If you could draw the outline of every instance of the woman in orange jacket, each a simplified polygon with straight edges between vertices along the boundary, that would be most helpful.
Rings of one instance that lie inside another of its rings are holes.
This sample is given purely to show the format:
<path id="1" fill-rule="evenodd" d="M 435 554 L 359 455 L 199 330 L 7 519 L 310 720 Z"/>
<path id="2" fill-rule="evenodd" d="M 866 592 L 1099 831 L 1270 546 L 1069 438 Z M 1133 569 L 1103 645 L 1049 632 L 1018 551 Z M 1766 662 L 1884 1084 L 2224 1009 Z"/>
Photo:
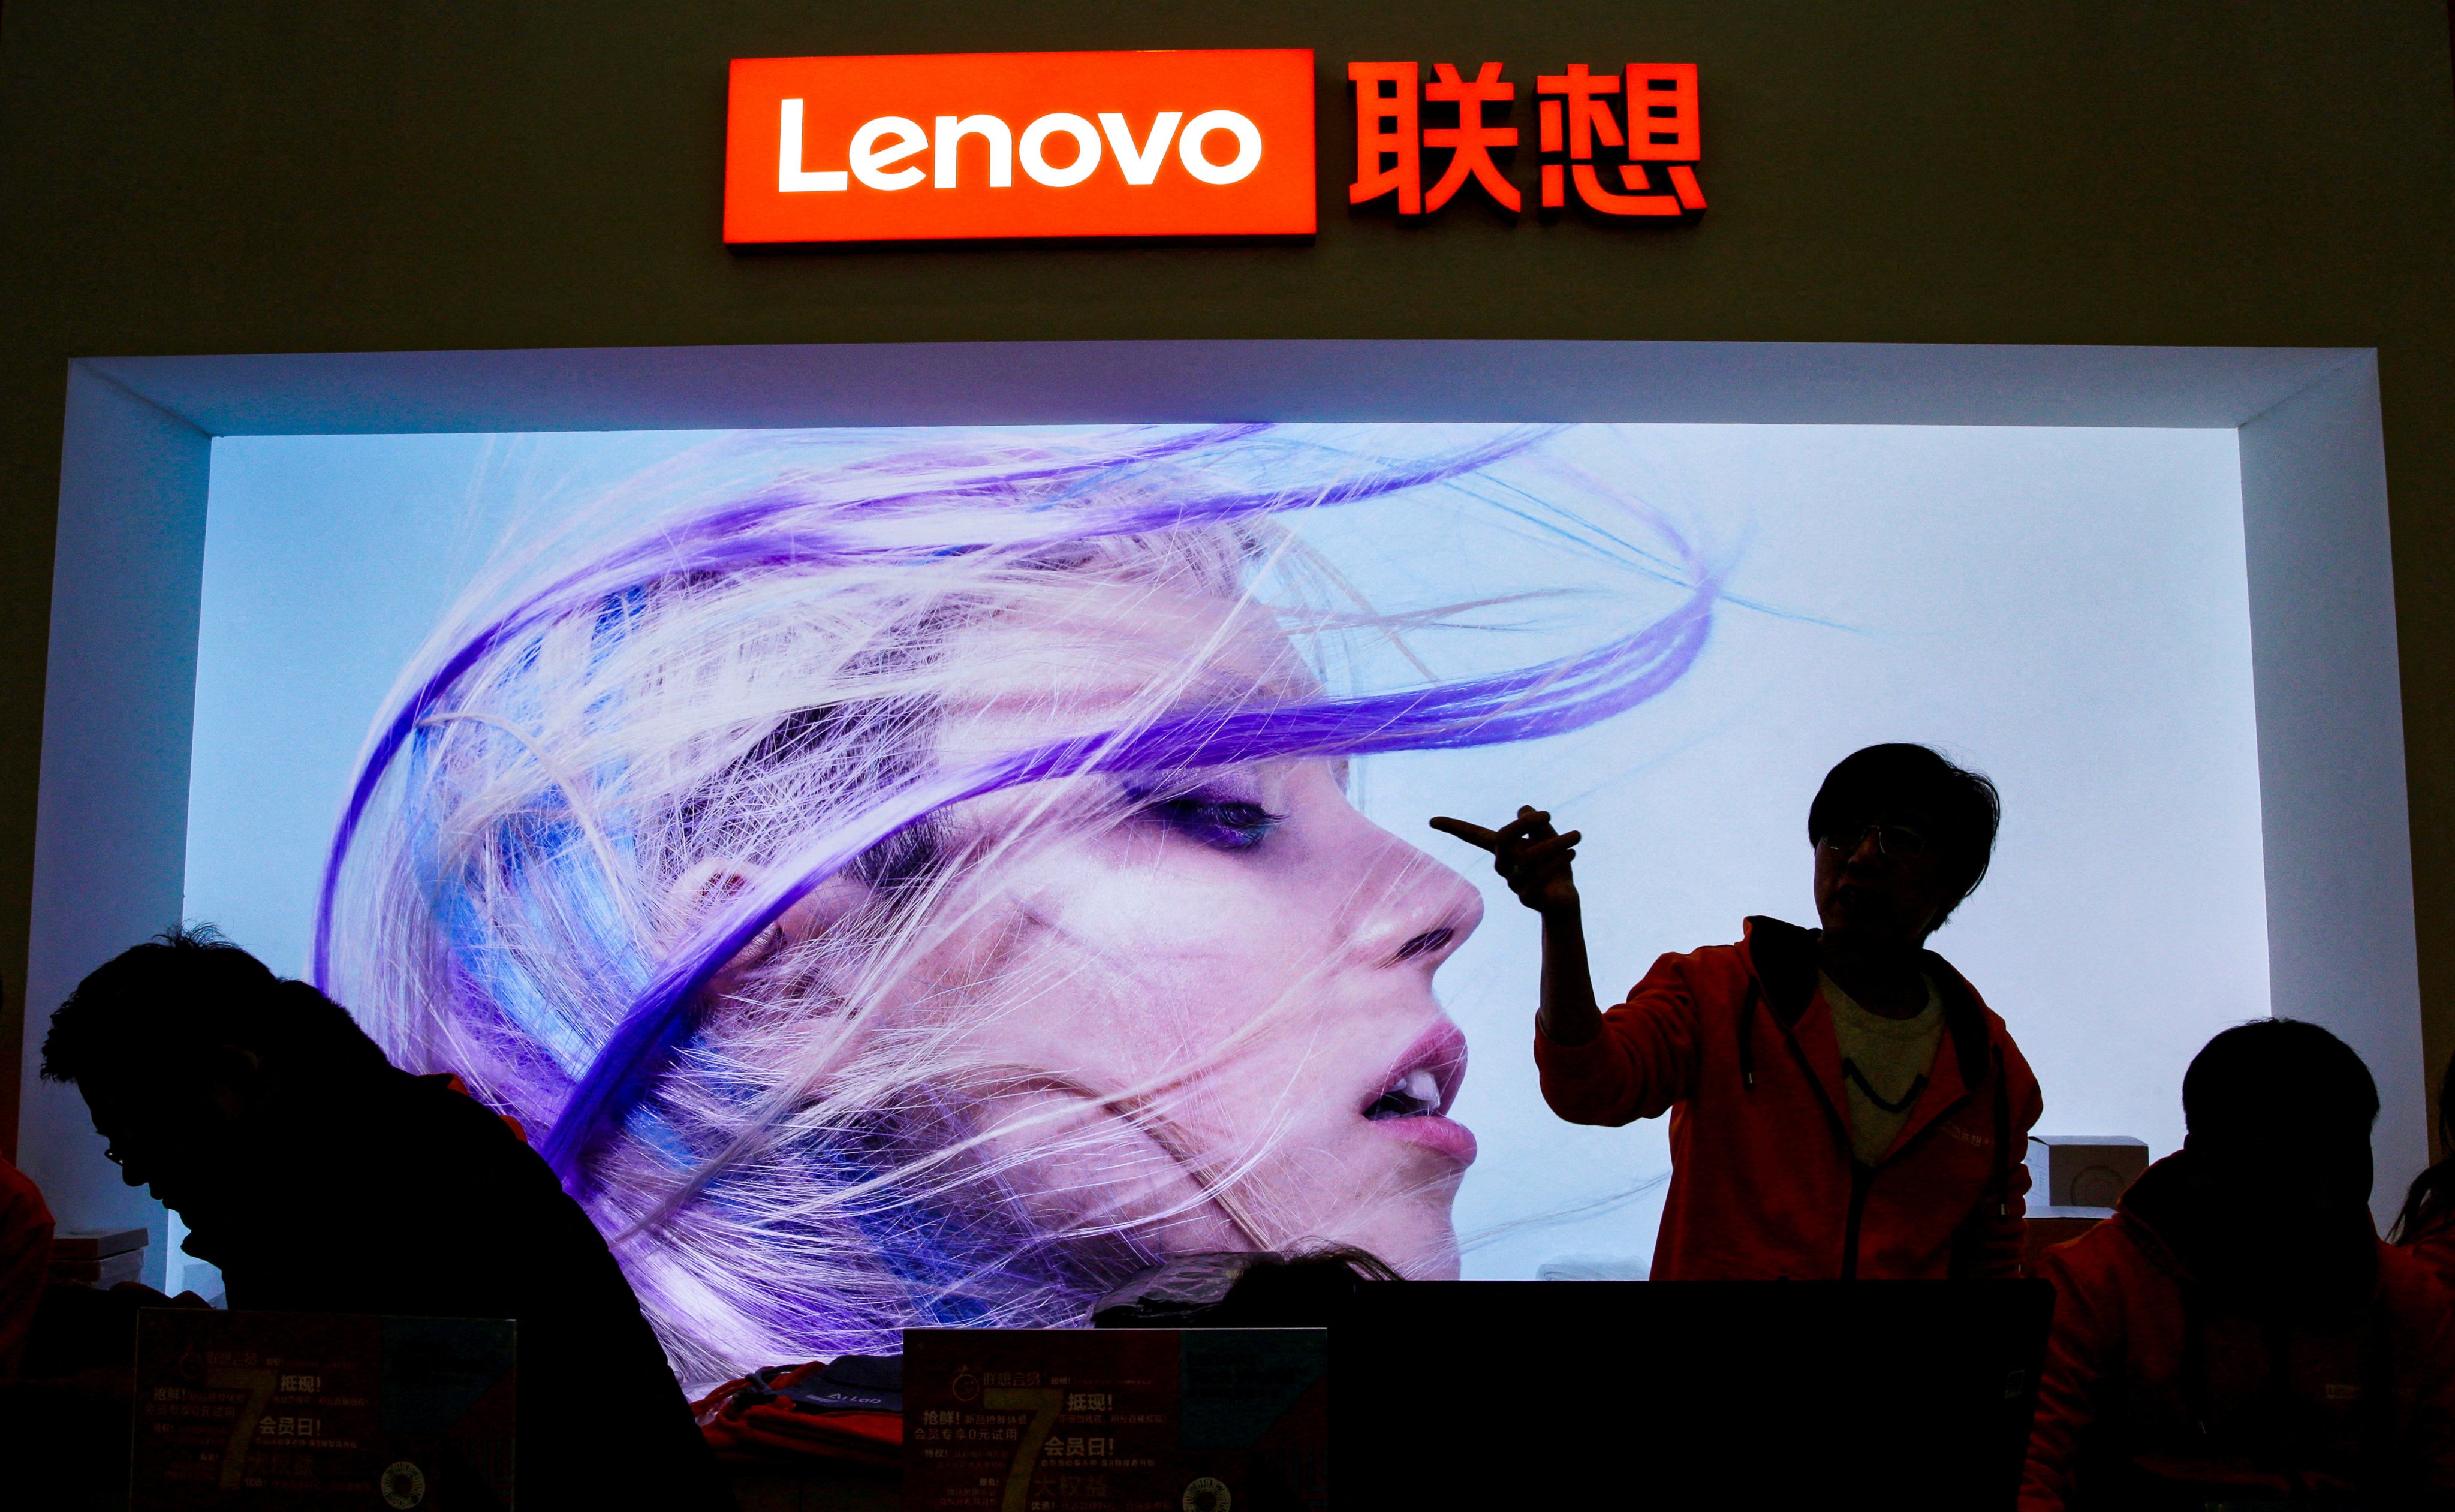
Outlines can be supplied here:
<path id="1" fill-rule="evenodd" d="M 2355 1052 L 2317 1024 L 2272 1018 L 2223 1031 L 2195 1058 L 2182 1083 L 2187 1142 L 2131 1185 L 2114 1218 L 2046 1253 L 2039 1268 L 2058 1295 L 2019 1503 L 2021 1512 L 2320 1503 L 2379 1508 L 2455 1507 L 2455 1318 L 2424 1263 L 2378 1239 L 2368 1206 L 2376 1086 Z"/>
<path id="2" fill-rule="evenodd" d="M 2455 1299 L 2455 1059 L 2451 1057 L 2438 1092 L 2438 1140 L 2445 1156 L 2413 1180 L 2388 1237 L 2423 1266 Z"/>
<path id="3" fill-rule="evenodd" d="M 1819 930 L 1752 917 L 1739 943 L 1664 956 L 1618 1007 L 1597 1011 L 1571 866 L 1579 833 L 1554 834 L 1548 815 L 1529 807 L 1497 831 L 1441 817 L 1432 826 L 1486 848 L 1521 902 L 1543 916 L 1544 953 L 1534 1051 L 1547 1102 L 1571 1121 L 1613 1125 L 1670 1113 L 1674 1171 L 1653 1267 L 1655 1279 L 2016 1277 L 2021 1268 L 2026 1134 L 2042 1109 L 2037 1081 L 2002 1023 L 1960 974 L 1923 943 L 1983 877 L 2000 814 L 1994 786 L 1921 746 L 1884 745 L 1856 752 L 1830 772 L 1809 811 Z"/>

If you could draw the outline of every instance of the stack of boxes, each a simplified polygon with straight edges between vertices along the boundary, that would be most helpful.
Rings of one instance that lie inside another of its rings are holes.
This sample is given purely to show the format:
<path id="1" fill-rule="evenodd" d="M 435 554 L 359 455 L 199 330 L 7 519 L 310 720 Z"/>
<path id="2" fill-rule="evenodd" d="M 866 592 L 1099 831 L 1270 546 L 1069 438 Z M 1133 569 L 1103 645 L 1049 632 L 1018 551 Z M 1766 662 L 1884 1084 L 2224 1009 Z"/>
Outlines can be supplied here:
<path id="1" fill-rule="evenodd" d="M 2110 1216 L 2128 1187 L 2143 1174 L 2149 1162 L 2147 1146 L 2137 1138 L 2111 1135 L 2031 1135 L 2027 1162 L 2033 1183 L 2028 1196 L 2027 1253 L 2029 1274 L 2035 1275 L 2037 1258 L 2050 1246 L 2076 1237 Z"/>
<path id="2" fill-rule="evenodd" d="M 147 1256 L 148 1229 L 138 1227 L 115 1230 L 73 1230 L 55 1233 L 51 1243 L 49 1277 L 51 1282 L 107 1288 L 121 1282 L 140 1280 Z"/>

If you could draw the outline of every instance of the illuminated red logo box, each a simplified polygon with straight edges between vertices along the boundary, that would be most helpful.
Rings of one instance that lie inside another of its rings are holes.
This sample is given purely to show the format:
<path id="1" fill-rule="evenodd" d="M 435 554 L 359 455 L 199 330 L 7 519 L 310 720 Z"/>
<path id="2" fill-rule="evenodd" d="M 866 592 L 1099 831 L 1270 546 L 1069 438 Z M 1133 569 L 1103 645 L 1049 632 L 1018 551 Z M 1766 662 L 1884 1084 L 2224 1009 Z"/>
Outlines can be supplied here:
<path id="1" fill-rule="evenodd" d="M 734 60 L 731 67 L 724 234 L 727 244 L 1031 238 L 1311 235 L 1316 231 L 1312 52 L 1307 50 L 862 56 Z"/>

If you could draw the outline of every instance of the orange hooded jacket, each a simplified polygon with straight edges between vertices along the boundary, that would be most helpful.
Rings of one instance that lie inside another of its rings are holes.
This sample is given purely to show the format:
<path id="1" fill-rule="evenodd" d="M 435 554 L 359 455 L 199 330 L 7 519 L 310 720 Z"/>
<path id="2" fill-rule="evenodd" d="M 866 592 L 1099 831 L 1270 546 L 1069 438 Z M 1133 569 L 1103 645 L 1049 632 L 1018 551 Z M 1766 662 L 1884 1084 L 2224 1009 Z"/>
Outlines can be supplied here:
<path id="1" fill-rule="evenodd" d="M 2238 1502 L 2263 1505 L 2306 1498 L 2356 1498 L 2372 1507 L 2455 1506 L 2455 1317 L 2425 1264 L 2369 1236 L 2374 1265 L 2344 1269 L 2283 1307 L 2224 1275 L 2225 1244 L 2208 1232 L 2183 1153 L 2157 1162 L 2126 1192 L 2115 1217 L 2046 1253 L 2039 1268 L 2058 1295 L 2019 1503 L 2021 1512 L 2065 1512 L 2065 1508 Z"/>
<path id="2" fill-rule="evenodd" d="M 2039 1085 L 2002 1023 L 1953 968 L 1930 951 L 1923 960 L 1942 997 L 1946 1032 L 1932 1073 L 1889 1153 L 1871 1168 L 1852 1154 L 1839 1052 L 1830 1011 L 1817 990 L 1815 934 L 1777 920 L 1750 917 L 1742 943 L 1662 956 L 1625 1002 L 1610 1010 L 1594 1041 L 1568 1048 L 1536 1036 L 1535 1053 L 1546 1101 L 1570 1121 L 1614 1126 L 1669 1112 L 1673 1172 L 1652 1273 L 1655 1279 L 1816 1279 L 2018 1277 L 2023 1253 L 2026 1133 L 2042 1111 Z"/>
<path id="3" fill-rule="evenodd" d="M 36 1185 L 4 1158 L 0 1160 L 0 1379 L 14 1376 L 21 1360 L 45 1287 L 54 1221 Z"/>

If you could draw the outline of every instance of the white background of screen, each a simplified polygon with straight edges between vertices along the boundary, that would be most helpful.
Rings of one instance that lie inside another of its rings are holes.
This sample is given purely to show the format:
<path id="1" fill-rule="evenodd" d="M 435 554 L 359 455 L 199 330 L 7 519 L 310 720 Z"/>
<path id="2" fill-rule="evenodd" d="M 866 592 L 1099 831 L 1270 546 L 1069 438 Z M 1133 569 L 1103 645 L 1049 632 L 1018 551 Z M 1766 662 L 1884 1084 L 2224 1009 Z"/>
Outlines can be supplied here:
<path id="1" fill-rule="evenodd" d="M 2044 1132 L 2136 1134 L 2161 1155 L 2180 1142 L 2180 1072 L 2209 1032 L 2268 1010 L 2257 773 L 2237 445 L 2222 430 L 1703 425 L 1585 427 L 1559 444 L 1710 544 L 1730 574 L 1712 645 L 1680 687 L 1599 729 L 1532 747 L 1373 758 L 1358 786 L 1367 812 L 1484 882 L 1491 916 L 1441 977 L 1476 1058 L 1456 1112 L 1484 1143 L 1458 1204 L 1470 1276 L 1522 1277 L 1562 1254 L 1650 1255 L 1660 1192 L 1579 1214 L 1668 1168 L 1662 1125 L 1592 1131 L 1560 1124 L 1539 1102 L 1527 1046 L 1535 929 L 1461 848 L 1421 828 L 1431 811 L 1497 818 L 1522 799 L 1547 804 L 1591 836 L 1581 861 L 1601 990 L 1615 995 L 1661 951 L 1729 940 L 1750 911 L 1811 922 L 1804 808 L 1831 761 L 1876 739 L 1923 739 L 1988 770 L 2004 788 L 2007 817 L 1992 877 L 1936 942 L 2003 1012 L 2046 1086 Z M 314 881 L 350 761 L 385 689 L 509 518 L 579 497 L 700 439 L 657 432 L 498 437 L 223 438 L 213 444 L 185 907 L 289 971 L 303 969 Z M 1511 562 L 1459 544 L 1396 501 L 1304 526 L 1376 603 L 1469 599 L 1559 573 L 1539 551 Z"/>

